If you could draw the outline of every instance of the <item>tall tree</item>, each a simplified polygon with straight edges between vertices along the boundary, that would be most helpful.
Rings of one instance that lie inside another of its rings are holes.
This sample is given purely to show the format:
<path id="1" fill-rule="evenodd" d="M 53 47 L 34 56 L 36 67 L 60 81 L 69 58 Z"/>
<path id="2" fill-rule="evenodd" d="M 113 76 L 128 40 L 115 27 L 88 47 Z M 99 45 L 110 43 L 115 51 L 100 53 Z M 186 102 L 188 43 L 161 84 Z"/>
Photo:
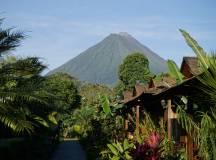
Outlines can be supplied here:
<path id="1" fill-rule="evenodd" d="M 150 78 L 151 77 L 150 75 L 149 64 L 148 60 L 143 54 L 139 53 L 134 53 L 129 55 L 124 59 L 123 63 L 119 66 L 119 69 L 118 74 L 121 86 L 123 86 L 125 90 L 126 89 L 133 89 L 133 88 L 138 80 L 139 81 L 143 83 L 147 82 Z"/>

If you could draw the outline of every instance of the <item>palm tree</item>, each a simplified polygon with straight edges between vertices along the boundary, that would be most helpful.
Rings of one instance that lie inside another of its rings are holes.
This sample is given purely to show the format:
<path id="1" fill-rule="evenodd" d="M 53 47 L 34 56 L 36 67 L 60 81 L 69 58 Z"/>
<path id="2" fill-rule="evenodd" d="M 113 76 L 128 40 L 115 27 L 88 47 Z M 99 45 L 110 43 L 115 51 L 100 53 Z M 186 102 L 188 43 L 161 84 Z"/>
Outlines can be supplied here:
<path id="1" fill-rule="evenodd" d="M 18 31 L 14 31 L 11 29 L 1 29 L 2 19 L 0 19 L 0 55 L 2 59 L 0 62 L 0 121 L 3 125 L 8 127 L 16 133 L 21 133 L 26 132 L 31 135 L 35 128 L 41 125 L 48 126 L 47 117 L 53 110 L 49 105 L 47 100 L 52 95 L 45 91 L 43 87 L 43 81 L 45 81 L 45 78 L 41 76 L 41 72 L 46 68 L 39 60 L 37 57 L 31 57 L 23 59 L 13 59 L 12 61 L 8 61 L 5 57 L 9 52 L 19 46 L 21 42 L 25 37 L 23 32 Z"/>
<path id="2" fill-rule="evenodd" d="M 25 131 L 28 133 L 32 132 L 35 124 L 32 122 L 36 121 L 45 124 L 45 122 L 41 116 L 45 117 L 51 109 L 44 106 L 48 106 L 47 102 L 47 98 L 48 94 L 43 89 L 42 83 L 45 79 L 39 75 L 40 71 L 43 67 L 37 58 L 27 58 L 25 59 L 20 59 L 13 63 L 3 64 L 0 70 L 0 77 L 1 75 L 0 84 L 0 109 L 1 107 L 0 116 L 0 121 L 5 125 L 9 127 L 14 131 L 18 133 Z"/>

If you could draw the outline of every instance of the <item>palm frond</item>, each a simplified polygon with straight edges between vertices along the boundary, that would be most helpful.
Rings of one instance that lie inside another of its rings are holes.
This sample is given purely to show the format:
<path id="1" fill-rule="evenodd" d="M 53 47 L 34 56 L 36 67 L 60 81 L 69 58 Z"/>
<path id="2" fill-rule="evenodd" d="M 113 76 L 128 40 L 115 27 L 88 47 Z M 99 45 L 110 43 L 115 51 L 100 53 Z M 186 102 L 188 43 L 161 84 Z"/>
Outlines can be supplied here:
<path id="1" fill-rule="evenodd" d="M 29 58 L 19 59 L 12 63 L 8 63 L 8 61 L 3 61 L 3 64 L 1 68 L 0 69 L 0 74 L 4 75 L 17 76 L 15 77 L 22 76 L 31 76 L 40 74 L 46 67 L 39 59 L 38 57 L 27 57 Z"/>
<path id="2" fill-rule="evenodd" d="M 13 30 L 12 28 L 3 30 L 5 29 L 0 28 L 0 56 L 1 56 L 7 52 L 14 49 L 20 45 L 21 39 L 22 41 L 25 37 L 24 33 L 20 31 L 11 31 Z"/>
<path id="3" fill-rule="evenodd" d="M 201 82 L 199 86 L 198 85 L 199 89 L 200 89 L 206 94 L 210 96 L 210 101 L 208 102 L 212 102 L 210 103 L 215 104 L 216 100 L 216 71 L 215 73 L 216 69 L 216 53 L 212 52 L 211 55 L 212 56 L 208 56 L 209 68 L 204 72 L 199 77 L 198 75 L 198 80 Z"/>
<path id="4" fill-rule="evenodd" d="M 16 111 L 16 112 L 12 113 L 10 112 L 15 110 L 8 110 L 8 111 L 4 113 L 5 114 L 0 113 L 0 122 L 9 128 L 13 130 L 12 131 L 18 134 L 24 133 L 25 132 L 29 134 L 31 134 L 34 130 L 34 126 L 32 122 L 27 120 L 25 114 L 24 114 L 21 112 L 17 110 Z"/>

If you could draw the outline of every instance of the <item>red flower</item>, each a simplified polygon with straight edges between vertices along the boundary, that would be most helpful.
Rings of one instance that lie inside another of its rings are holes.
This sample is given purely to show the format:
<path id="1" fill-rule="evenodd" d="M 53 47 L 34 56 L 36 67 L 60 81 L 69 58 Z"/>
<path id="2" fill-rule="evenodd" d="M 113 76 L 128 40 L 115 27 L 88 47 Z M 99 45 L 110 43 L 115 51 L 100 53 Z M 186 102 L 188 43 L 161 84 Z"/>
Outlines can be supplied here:
<path id="1" fill-rule="evenodd" d="M 130 154 L 133 158 L 135 160 L 158 160 L 160 156 L 160 149 L 159 145 L 161 140 L 160 136 L 157 132 L 153 132 L 149 135 L 148 139 L 141 144 L 137 143 L 135 143 L 136 148 L 131 150 Z"/>
<path id="2" fill-rule="evenodd" d="M 148 145 L 152 148 L 156 148 L 158 145 L 160 141 L 160 137 L 158 133 L 156 132 L 152 132 L 149 136 L 149 138 L 147 140 Z"/>

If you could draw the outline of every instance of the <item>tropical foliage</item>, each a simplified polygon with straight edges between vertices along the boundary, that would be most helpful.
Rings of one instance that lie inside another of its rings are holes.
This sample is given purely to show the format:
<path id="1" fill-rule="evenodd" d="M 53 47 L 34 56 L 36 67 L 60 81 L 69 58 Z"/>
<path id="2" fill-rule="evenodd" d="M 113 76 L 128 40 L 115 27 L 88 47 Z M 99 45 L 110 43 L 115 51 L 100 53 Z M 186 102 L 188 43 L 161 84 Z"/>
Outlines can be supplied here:
<path id="1" fill-rule="evenodd" d="M 47 119 L 45 114 L 43 113 L 47 108 L 47 115 L 53 111 L 49 108 L 46 103 L 46 96 L 39 94 L 42 92 L 41 87 L 42 82 L 44 79 L 38 74 L 42 71 L 44 67 L 41 63 L 37 58 L 28 58 L 26 59 L 20 59 L 13 63 L 8 63 L 4 61 L 2 62 L 1 71 L 1 102 L 1 112 L 0 119 L 2 123 L 12 129 L 15 133 L 26 132 L 30 134 L 34 131 L 34 129 L 37 123 L 41 124 L 46 125 L 45 119 Z M 38 106 L 38 113 L 34 113 L 34 106 Z"/>
<path id="2" fill-rule="evenodd" d="M 126 139 L 125 138 L 122 144 L 121 143 L 117 141 L 116 143 L 107 144 L 107 146 L 113 155 L 113 156 L 109 154 L 108 155 L 109 159 L 116 160 L 131 160 L 132 158 L 129 154 L 131 149 L 135 148 L 134 147 L 134 144 L 132 143 L 128 143 L 130 142 Z M 103 151 L 102 154 L 104 154 Z"/>
<path id="3" fill-rule="evenodd" d="M 151 79 L 149 78 L 151 77 L 150 75 L 149 64 L 148 60 L 143 54 L 139 53 L 134 53 L 129 55 L 124 59 L 123 63 L 119 66 L 118 76 L 120 81 L 118 85 L 123 86 L 123 89 L 133 89 L 138 80 L 139 81 L 143 83 L 144 83 Z"/>
<path id="4" fill-rule="evenodd" d="M 31 57 L 23 59 L 9 59 L 5 57 L 9 52 L 19 46 L 21 41 L 24 37 L 23 32 L 14 32 L 10 29 L 0 29 L 0 54 L 2 58 L 0 65 L 0 73 L 1 77 L 0 84 L 1 82 L 0 93 L 0 105 L 1 109 L 0 114 L 0 120 L 3 125 L 9 127 L 13 132 L 20 133 L 26 133 L 30 134 L 34 131 L 36 126 L 39 125 L 48 126 L 48 120 L 47 116 L 54 110 L 48 107 L 45 95 L 40 93 L 42 92 L 42 83 L 45 79 L 39 74 L 46 68 L 36 57 Z M 37 113 L 33 111 L 36 105 L 38 109 Z"/>
<path id="5" fill-rule="evenodd" d="M 60 129 L 61 128 L 62 137 L 77 137 L 83 145 L 90 159 L 108 159 L 119 160 L 132 159 L 139 160 L 143 159 L 150 160 L 166 160 L 176 159 L 181 160 L 185 159 L 184 152 L 174 150 L 174 141 L 168 139 L 166 125 L 163 120 L 159 121 L 151 118 L 154 117 L 143 111 L 141 121 L 139 126 L 130 137 L 126 135 L 124 128 L 124 118 L 119 109 L 127 106 L 121 104 L 119 96 L 125 90 L 132 90 L 137 82 L 146 83 L 152 78 L 149 69 L 149 63 L 146 57 L 140 53 L 135 53 L 127 56 L 119 67 L 119 82 L 113 90 L 104 85 L 92 84 L 81 82 L 68 75 L 63 73 L 58 73 L 53 75 L 41 76 L 46 67 L 39 58 L 35 57 L 17 58 L 8 54 L 18 46 L 25 37 L 23 32 L 6 29 L 1 28 L 2 18 L 0 21 L 0 117 L 0 140 L 4 142 L 4 138 L 15 138 L 13 145 L 9 144 L 7 149 L 7 154 L 10 158 L 10 150 L 14 145 L 13 152 L 20 151 L 19 145 L 27 150 L 29 144 L 31 144 L 31 148 L 39 148 L 43 146 L 50 148 L 49 144 L 53 145 L 59 137 Z M 216 159 L 216 110 L 215 106 L 216 102 L 216 53 L 207 54 L 201 46 L 184 30 L 180 30 L 187 43 L 197 55 L 201 71 L 197 78 L 198 83 L 191 85 L 199 91 L 199 97 L 189 97 L 180 97 L 182 101 L 181 104 L 176 103 L 178 116 L 178 120 L 181 125 L 193 139 L 197 146 L 199 157 L 205 160 Z M 175 79 L 178 85 L 184 82 L 184 78 L 174 61 L 168 59 L 168 73 L 155 76 L 154 79 L 162 80 L 163 76 L 168 75 Z M 193 103 L 198 102 L 197 113 L 191 113 L 193 117 L 188 115 L 186 108 L 188 101 L 192 99 Z M 134 115 L 130 115 L 130 124 L 135 126 L 133 118 Z M 32 139 L 36 139 L 36 143 L 32 143 Z M 43 148 L 41 148 L 40 153 L 43 152 Z M 0 151 L 4 151 L 1 147 Z"/>
<path id="6" fill-rule="evenodd" d="M 46 151 L 45 145 L 48 149 L 50 153 L 58 140 L 60 126 L 59 125 L 60 115 L 79 105 L 78 103 L 79 99 L 76 88 L 66 75 L 61 75 L 62 81 L 57 75 L 50 77 L 46 77 L 42 76 L 42 72 L 47 68 L 37 57 L 17 58 L 13 56 L 9 56 L 10 52 L 18 47 L 25 36 L 22 32 L 16 31 L 12 29 L 4 29 L 0 27 L 0 54 L 1 58 L 0 65 L 0 128 L 1 135 L 0 136 L 0 141 L 5 141 L 4 138 L 17 139 L 18 137 L 17 145 L 23 146 L 21 144 L 27 145 L 31 144 L 33 149 L 36 145 L 39 152 Z M 10 145 L 10 148 L 0 145 L 1 156 L 5 159 L 15 158 L 24 159 L 26 157 L 11 157 L 11 153 L 21 155 L 25 154 L 27 159 L 29 159 L 28 152 L 34 154 L 32 150 L 27 150 L 31 148 L 23 147 L 23 153 L 17 153 L 18 149 L 14 145 Z M 43 156 L 41 155 L 39 159 L 43 159 Z M 43 154 L 50 154 L 44 152 Z M 31 157 L 32 159 L 38 157 Z M 39 150 L 40 147 L 43 150 Z M 1 151 L 8 150 L 5 152 Z"/>
<path id="7" fill-rule="evenodd" d="M 9 51 L 13 50 L 20 45 L 21 42 L 25 37 L 24 33 L 20 31 L 14 31 L 12 28 L 4 29 L 1 27 L 0 30 L 0 54 L 1 56 L 8 53 Z M 5 19 L 1 18 L 0 19 L 0 27 L 1 25 L 2 27 L 3 20 Z"/>
<path id="8" fill-rule="evenodd" d="M 184 160 L 184 152 L 180 152 L 175 150 L 173 150 L 174 143 L 172 141 L 168 140 L 166 130 L 162 120 L 159 125 L 155 123 L 148 113 L 145 113 L 144 118 L 142 122 L 140 125 L 139 129 L 136 130 L 133 138 L 131 139 L 124 139 L 123 141 L 115 140 L 107 145 L 107 149 L 101 152 L 103 160 L 104 159 L 116 159 L 141 160 L 145 159 L 150 160 L 160 160 L 158 159 L 169 160 L 171 159 L 176 160 Z"/>
<path id="9" fill-rule="evenodd" d="M 216 139 L 215 135 L 216 129 L 215 131 L 216 117 L 215 105 L 216 103 L 215 99 L 216 89 L 216 82 L 215 78 L 216 74 L 215 70 L 216 62 L 216 57 L 214 53 L 211 55 L 207 55 L 203 48 L 199 46 L 199 45 L 188 33 L 183 30 L 180 30 L 189 46 L 191 47 L 196 54 L 198 58 L 202 71 L 198 78 L 199 82 L 200 82 L 198 86 L 194 86 L 197 87 L 201 91 L 203 98 L 207 96 L 210 98 L 208 102 L 206 104 L 205 102 L 205 107 L 209 109 L 208 111 L 202 112 L 201 111 L 196 114 L 198 115 L 193 118 L 193 119 L 186 114 L 186 113 L 180 106 L 178 107 L 179 121 L 186 130 L 189 133 L 196 143 L 198 147 L 199 155 L 203 159 L 216 159 Z"/>
<path id="10" fill-rule="evenodd" d="M 170 60 L 167 61 L 168 69 L 168 74 L 172 77 L 176 79 L 177 84 L 179 84 L 183 82 L 183 79 L 184 77 L 180 71 L 180 70 L 174 61 Z"/>
<path id="11" fill-rule="evenodd" d="M 58 100 L 53 102 L 53 105 L 59 108 L 59 110 L 64 111 L 62 112 L 72 113 L 72 112 L 74 109 L 79 107 L 80 103 L 80 97 L 78 93 L 77 87 L 75 85 L 74 79 L 70 76 L 64 73 L 57 73 L 46 77 L 46 80 L 44 84 L 44 87 L 48 92 L 53 94 Z"/>
<path id="12" fill-rule="evenodd" d="M 93 106 L 89 106 L 83 107 L 73 114 L 77 117 L 74 122 L 75 125 L 79 125 L 81 129 L 81 133 L 79 135 L 81 142 L 85 148 L 90 159 L 95 159 L 100 156 L 100 152 L 104 150 L 106 148 L 106 144 L 112 139 L 119 139 L 123 134 L 123 120 L 121 116 L 116 115 L 116 111 L 115 108 L 123 107 L 121 105 L 117 105 L 112 99 L 109 95 L 99 94 L 98 97 L 99 99 L 97 105 Z"/>

